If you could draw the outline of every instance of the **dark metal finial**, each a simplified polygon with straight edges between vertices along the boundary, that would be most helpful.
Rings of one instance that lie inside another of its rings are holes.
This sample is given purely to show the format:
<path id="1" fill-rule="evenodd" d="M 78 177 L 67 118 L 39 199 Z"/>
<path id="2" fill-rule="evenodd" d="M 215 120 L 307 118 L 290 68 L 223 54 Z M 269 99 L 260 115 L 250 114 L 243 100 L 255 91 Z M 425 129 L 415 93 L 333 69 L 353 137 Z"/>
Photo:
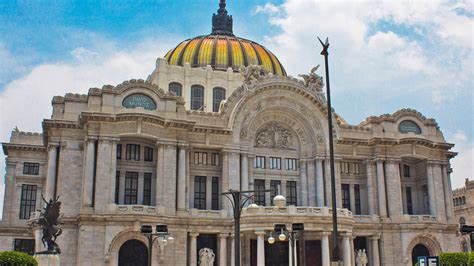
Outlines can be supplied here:
<path id="1" fill-rule="evenodd" d="M 226 1 L 224 0 L 220 0 L 219 7 L 218 11 L 217 9 L 217 14 L 213 14 L 212 21 L 212 35 L 228 35 L 233 36 L 233 21 L 232 16 L 231 16 L 227 14 L 226 5 Z"/>
<path id="2" fill-rule="evenodd" d="M 327 37 L 324 44 L 321 39 L 318 37 L 317 37 L 319 41 L 323 47 L 323 49 L 321 53 L 321 55 L 328 55 L 328 51 L 329 45 L 328 39 Z"/>

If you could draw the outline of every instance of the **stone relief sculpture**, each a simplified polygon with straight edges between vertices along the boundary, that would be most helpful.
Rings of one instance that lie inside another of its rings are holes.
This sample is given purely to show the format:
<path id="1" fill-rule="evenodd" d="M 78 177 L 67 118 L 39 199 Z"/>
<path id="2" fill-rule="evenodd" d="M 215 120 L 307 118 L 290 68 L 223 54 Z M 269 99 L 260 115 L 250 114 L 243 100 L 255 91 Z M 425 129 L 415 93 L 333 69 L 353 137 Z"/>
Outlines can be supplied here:
<path id="1" fill-rule="evenodd" d="M 255 147 L 264 148 L 291 149 L 293 140 L 293 135 L 290 131 L 275 123 L 270 123 L 262 129 L 257 132 L 255 142 Z"/>
<path id="2" fill-rule="evenodd" d="M 357 252 L 356 263 L 357 266 L 366 266 L 368 262 L 368 259 L 366 254 L 366 250 L 364 249 L 360 249 L 355 252 Z"/>
<path id="3" fill-rule="evenodd" d="M 266 70 L 265 70 L 259 65 L 250 65 L 246 67 L 242 66 L 239 70 L 244 79 L 243 86 L 247 92 L 253 89 L 258 82 L 263 80 L 266 75 L 268 74 Z"/>
<path id="4" fill-rule="evenodd" d="M 212 249 L 206 248 L 201 248 L 199 252 L 199 266 L 212 266 L 214 265 L 215 255 Z"/>
<path id="5" fill-rule="evenodd" d="M 318 75 L 315 73 L 319 67 L 319 65 L 316 65 L 318 66 L 312 68 L 309 74 L 300 74 L 299 76 L 303 78 L 306 86 L 311 90 L 314 91 L 318 92 L 322 92 L 323 82 L 322 77 Z"/>

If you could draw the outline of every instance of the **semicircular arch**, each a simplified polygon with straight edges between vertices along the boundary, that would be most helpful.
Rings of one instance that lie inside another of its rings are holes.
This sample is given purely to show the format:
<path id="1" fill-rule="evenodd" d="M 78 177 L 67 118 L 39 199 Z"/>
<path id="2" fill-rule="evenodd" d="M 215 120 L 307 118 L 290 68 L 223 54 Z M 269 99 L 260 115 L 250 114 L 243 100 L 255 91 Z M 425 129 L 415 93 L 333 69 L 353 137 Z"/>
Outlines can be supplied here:
<path id="1" fill-rule="evenodd" d="M 413 238 L 407 248 L 406 251 L 407 256 L 410 261 L 412 252 L 416 245 L 421 244 L 427 248 L 430 254 L 430 256 L 433 256 L 438 254 L 442 252 L 442 249 L 440 244 L 438 240 L 432 235 L 429 234 L 425 235 L 419 235 Z M 411 260 L 410 263 L 412 263 Z"/>

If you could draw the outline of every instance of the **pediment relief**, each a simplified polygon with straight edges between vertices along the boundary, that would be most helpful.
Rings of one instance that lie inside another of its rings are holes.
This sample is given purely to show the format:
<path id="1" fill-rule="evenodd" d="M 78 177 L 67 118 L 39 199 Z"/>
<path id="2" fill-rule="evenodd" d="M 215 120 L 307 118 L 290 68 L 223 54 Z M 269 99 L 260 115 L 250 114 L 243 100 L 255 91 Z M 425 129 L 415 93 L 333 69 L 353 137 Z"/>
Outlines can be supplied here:
<path id="1" fill-rule="evenodd" d="M 260 148 L 276 149 L 287 150 L 295 150 L 294 145 L 295 138 L 293 133 L 288 129 L 282 126 L 277 123 L 272 122 L 265 125 L 265 126 L 258 130 L 255 139 L 255 147 Z"/>

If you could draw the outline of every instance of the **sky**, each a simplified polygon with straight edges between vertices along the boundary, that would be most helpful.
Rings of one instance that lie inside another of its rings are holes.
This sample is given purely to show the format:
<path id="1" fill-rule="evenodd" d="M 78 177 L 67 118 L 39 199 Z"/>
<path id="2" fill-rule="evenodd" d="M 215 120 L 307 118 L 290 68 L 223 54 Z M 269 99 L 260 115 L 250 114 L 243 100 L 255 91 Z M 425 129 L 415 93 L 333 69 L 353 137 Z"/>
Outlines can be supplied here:
<path id="1" fill-rule="evenodd" d="M 331 93 L 334 108 L 349 124 L 358 124 L 369 116 L 393 113 L 402 108 L 414 108 L 427 117 L 435 118 L 447 141 L 456 145 L 453 150 L 459 155 L 451 161 L 453 169 L 452 184 L 454 188 L 463 186 L 465 178 L 474 178 L 474 55 L 474 2 L 469 0 L 449 1 L 423 0 L 369 1 L 309 0 L 228 0 L 227 9 L 234 19 L 234 32 L 237 36 L 256 41 L 268 48 L 279 58 L 289 75 L 296 76 L 307 72 L 316 65 L 324 65 L 317 36 L 329 38 Z M 218 9 L 218 0 L 154 0 L 104 1 L 41 0 L 35 1 L 18 0 L 14 1 L 0 1 L 0 142 L 8 142 L 12 129 L 16 126 L 22 131 L 41 132 L 41 121 L 51 116 L 51 97 L 71 92 L 86 93 L 90 87 L 100 87 L 106 84 L 116 85 L 130 79 L 147 78 L 154 68 L 156 59 L 185 39 L 211 33 L 211 15 Z M 0 162 L 0 176 L 4 176 L 5 162 L 2 158 Z M 3 205 L 3 194 L 0 195 L 0 205 Z M 4 190 L 0 181 L 0 194 Z"/>

